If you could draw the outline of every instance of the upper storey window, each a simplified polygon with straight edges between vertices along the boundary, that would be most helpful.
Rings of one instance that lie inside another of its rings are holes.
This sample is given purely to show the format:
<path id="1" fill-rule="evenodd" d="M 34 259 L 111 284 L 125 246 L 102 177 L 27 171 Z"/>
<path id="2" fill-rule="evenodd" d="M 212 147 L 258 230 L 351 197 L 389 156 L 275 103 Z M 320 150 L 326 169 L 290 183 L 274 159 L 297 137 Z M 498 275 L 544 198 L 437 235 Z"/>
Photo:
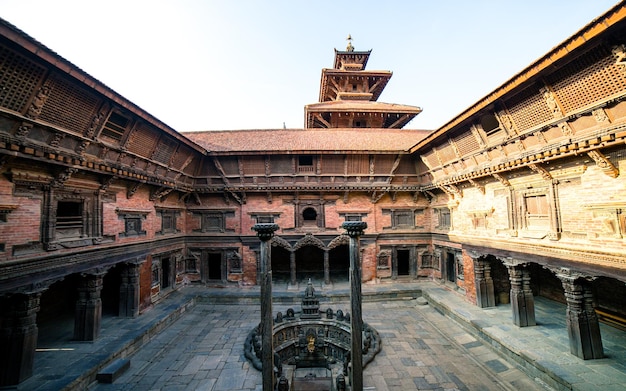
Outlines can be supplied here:
<path id="1" fill-rule="evenodd" d="M 302 155 L 304 156 L 299 156 L 298 161 L 298 172 L 303 173 L 310 173 L 314 172 L 314 161 L 313 156 L 307 155 Z"/>
<path id="2" fill-rule="evenodd" d="M 114 111 L 110 115 L 101 132 L 99 136 L 107 138 L 117 141 L 121 141 L 125 134 L 130 124 L 131 120 L 127 117 L 119 113 Z"/>
<path id="3" fill-rule="evenodd" d="M 498 119 L 493 115 L 489 114 L 481 117 L 480 121 L 483 129 L 487 136 L 490 136 L 494 134 L 500 130 L 500 125 Z"/>

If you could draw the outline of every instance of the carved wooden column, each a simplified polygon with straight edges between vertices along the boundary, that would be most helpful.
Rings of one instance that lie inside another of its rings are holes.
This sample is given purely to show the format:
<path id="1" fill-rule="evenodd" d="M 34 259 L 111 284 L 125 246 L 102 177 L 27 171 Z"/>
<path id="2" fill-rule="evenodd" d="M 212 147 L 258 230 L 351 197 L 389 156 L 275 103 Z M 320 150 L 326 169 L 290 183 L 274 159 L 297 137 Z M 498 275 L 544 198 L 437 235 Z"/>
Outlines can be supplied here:
<path id="1" fill-rule="evenodd" d="M 392 256 L 391 275 L 391 279 L 395 281 L 398 277 L 398 264 L 397 253 L 397 249 L 394 245 L 391 252 Z"/>
<path id="2" fill-rule="evenodd" d="M 342 223 L 342 228 L 346 229 L 347 233 L 350 237 L 349 249 L 350 259 L 350 285 L 351 289 L 350 293 L 351 311 L 351 361 L 352 369 L 350 373 L 350 385 L 352 391 L 363 391 L 363 385 L 362 343 L 362 332 L 363 326 L 362 315 L 361 272 L 359 242 L 359 238 L 367 226 L 367 222 L 355 221 L 350 221 Z"/>
<path id="3" fill-rule="evenodd" d="M 139 270 L 141 263 L 126 263 L 121 272 L 121 282 L 119 290 L 119 312 L 118 316 L 123 317 L 128 317 L 130 318 L 138 316 L 139 312 L 140 293 L 139 276 Z"/>
<path id="4" fill-rule="evenodd" d="M 296 271 L 297 266 L 296 261 L 296 252 L 291 250 L 290 255 L 290 285 L 294 287 L 296 287 L 297 281 L 297 276 Z"/>
<path id="5" fill-rule="evenodd" d="M 530 273 L 526 266 L 526 264 L 509 258 L 502 263 L 507 267 L 509 274 L 509 278 L 511 286 L 510 295 L 513 323 L 518 326 L 523 327 L 536 325 L 535 315 L 534 298 L 533 293 L 530 287 Z"/>
<path id="6" fill-rule="evenodd" d="M 103 281 L 104 271 L 99 271 L 93 274 L 83 274 L 81 281 L 79 282 L 78 291 L 79 297 L 76 304 L 75 311 L 74 339 L 78 341 L 92 341 L 96 340 L 99 334 L 102 314 L 102 304 L 100 295 L 103 285 Z"/>
<path id="7" fill-rule="evenodd" d="M 325 248 L 324 253 L 324 284 L 326 285 L 330 285 L 330 275 L 329 254 L 329 250 Z"/>
<path id="8" fill-rule="evenodd" d="M 474 267 L 475 283 L 477 306 L 481 308 L 491 307 L 495 306 L 495 297 L 493 280 L 491 276 L 491 270 L 489 262 L 487 260 L 476 254 L 469 255 L 473 258 Z"/>
<path id="9" fill-rule="evenodd" d="M 40 307 L 41 290 L 22 294 L 17 294 L 6 297 L 0 298 L 0 354 L 0 387 L 16 385 L 32 376 L 35 352 L 37 344 L 38 332 L 36 317 Z"/>
<path id="10" fill-rule="evenodd" d="M 271 223 L 260 223 L 255 225 L 251 228 L 256 231 L 258 236 L 261 241 L 260 250 L 261 298 L 261 314 L 260 333 L 262 340 L 261 352 L 262 372 L 262 379 L 263 391 L 272 391 L 274 387 L 273 323 L 272 310 L 272 282 L 271 259 L 271 247 L 269 242 L 273 236 L 275 231 L 279 228 L 277 224 Z"/>
<path id="11" fill-rule="evenodd" d="M 567 327 L 570 345 L 570 352 L 580 358 L 585 360 L 590 359 L 600 359 L 604 357 L 603 348 L 600 329 L 597 315 L 593 307 L 593 294 L 588 282 L 582 275 L 565 268 L 561 268 L 556 274 L 561 281 L 565 291 L 565 296 L 567 303 Z"/>

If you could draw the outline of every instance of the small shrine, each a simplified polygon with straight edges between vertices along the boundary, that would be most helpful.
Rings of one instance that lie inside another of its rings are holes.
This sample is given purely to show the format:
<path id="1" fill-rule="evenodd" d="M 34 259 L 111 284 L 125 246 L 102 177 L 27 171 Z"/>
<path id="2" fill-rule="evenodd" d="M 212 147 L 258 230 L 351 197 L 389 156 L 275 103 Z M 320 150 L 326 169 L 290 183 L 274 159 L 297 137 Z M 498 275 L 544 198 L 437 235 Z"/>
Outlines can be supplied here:
<path id="1" fill-rule="evenodd" d="M 300 312 L 289 307 L 285 313 L 277 312 L 273 324 L 274 369 L 277 389 L 294 390 L 350 390 L 345 380 L 349 378 L 351 337 L 350 328 L 351 314 L 340 309 L 334 310 L 330 308 L 320 311 L 320 301 L 310 279 L 302 297 Z M 381 349 L 381 341 L 378 332 L 366 323 L 363 323 L 363 367 L 367 365 Z M 249 334 L 244 344 L 244 352 L 246 357 L 257 370 L 262 370 L 261 354 L 262 344 L 259 327 L 255 327 Z"/>

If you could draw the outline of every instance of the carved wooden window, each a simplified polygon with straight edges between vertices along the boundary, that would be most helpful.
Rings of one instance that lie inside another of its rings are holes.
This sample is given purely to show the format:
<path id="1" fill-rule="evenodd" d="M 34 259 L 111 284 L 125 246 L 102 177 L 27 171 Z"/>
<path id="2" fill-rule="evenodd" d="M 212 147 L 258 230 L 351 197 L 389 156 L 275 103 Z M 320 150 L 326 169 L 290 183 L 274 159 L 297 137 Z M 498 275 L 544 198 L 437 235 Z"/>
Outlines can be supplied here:
<path id="1" fill-rule="evenodd" d="M 257 224 L 258 223 L 274 223 L 274 216 L 272 215 L 260 215 L 256 217 Z"/>
<path id="2" fill-rule="evenodd" d="M 395 228 L 407 227 L 411 227 L 411 228 L 415 226 L 415 218 L 413 210 L 392 210 L 392 227 Z"/>
<path id="3" fill-rule="evenodd" d="M 162 234 L 173 233 L 178 232 L 177 227 L 177 217 L 179 213 L 177 210 L 159 209 L 158 208 L 157 212 L 161 217 L 161 229 L 158 233 Z"/>
<path id="4" fill-rule="evenodd" d="M 130 237 L 131 236 L 142 236 L 146 234 L 146 231 L 142 229 L 142 220 L 145 219 L 145 215 L 135 214 L 125 214 L 121 216 L 124 220 L 124 232 L 120 233 L 120 236 Z"/>
<path id="5" fill-rule="evenodd" d="M 309 155 L 303 155 L 298 157 L 298 172 L 301 173 L 313 173 L 315 172 L 314 165 L 314 161 L 313 156 Z"/>
<path id="6" fill-rule="evenodd" d="M 488 114 L 489 115 L 484 115 L 480 118 L 480 122 L 483 129 L 487 136 L 490 136 L 496 133 L 500 130 L 500 125 L 497 119 L 494 115 Z"/>
<path id="7" fill-rule="evenodd" d="M 116 141 L 121 141 L 129 127 L 131 122 L 130 118 L 127 117 L 118 112 L 113 111 L 109 116 L 101 131 L 100 136 L 106 138 Z"/>
<path id="8" fill-rule="evenodd" d="M 61 200 L 57 202 L 56 220 L 55 225 L 57 238 L 76 238 L 84 236 L 85 232 L 84 221 L 85 217 L 83 204 L 82 200 Z"/>
<path id="9" fill-rule="evenodd" d="M 429 253 L 423 253 L 421 259 L 421 267 L 424 268 L 433 268 L 433 255 Z"/>
<path id="10" fill-rule="evenodd" d="M 224 218 L 223 214 L 219 213 L 209 213 L 203 215 L 202 224 L 202 231 L 217 231 L 224 232 L 225 228 L 224 222 Z"/>
<path id="11" fill-rule="evenodd" d="M 549 211 L 549 202 L 547 194 L 531 194 L 524 196 L 524 202 L 525 216 L 524 214 L 526 228 L 533 230 L 550 230 Z"/>
<path id="12" fill-rule="evenodd" d="M 29 100 L 41 81 L 46 71 L 44 67 L 30 61 L 5 47 L 0 46 L 0 85 L 2 85 L 2 94 L 0 94 L 0 106 L 18 112 L 23 112 Z"/>
<path id="13" fill-rule="evenodd" d="M 448 208 L 440 208 L 435 210 L 437 215 L 437 228 L 440 229 L 449 229 L 451 226 L 451 216 L 450 209 Z"/>

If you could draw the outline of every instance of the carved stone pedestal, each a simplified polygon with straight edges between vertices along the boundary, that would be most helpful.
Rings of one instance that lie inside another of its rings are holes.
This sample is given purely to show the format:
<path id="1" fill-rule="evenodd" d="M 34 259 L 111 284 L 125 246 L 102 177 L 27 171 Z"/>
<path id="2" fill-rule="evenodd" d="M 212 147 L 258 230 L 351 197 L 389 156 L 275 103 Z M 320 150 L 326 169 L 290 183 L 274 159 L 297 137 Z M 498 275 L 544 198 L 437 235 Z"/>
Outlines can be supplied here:
<path id="1" fill-rule="evenodd" d="M 36 315 L 39 309 L 41 293 L 31 293 L 27 294 L 20 294 L 0 299 L 0 387 L 15 385 L 32 376 L 33 372 L 34 357 L 37 343 L 38 331 L 36 320 Z"/>

